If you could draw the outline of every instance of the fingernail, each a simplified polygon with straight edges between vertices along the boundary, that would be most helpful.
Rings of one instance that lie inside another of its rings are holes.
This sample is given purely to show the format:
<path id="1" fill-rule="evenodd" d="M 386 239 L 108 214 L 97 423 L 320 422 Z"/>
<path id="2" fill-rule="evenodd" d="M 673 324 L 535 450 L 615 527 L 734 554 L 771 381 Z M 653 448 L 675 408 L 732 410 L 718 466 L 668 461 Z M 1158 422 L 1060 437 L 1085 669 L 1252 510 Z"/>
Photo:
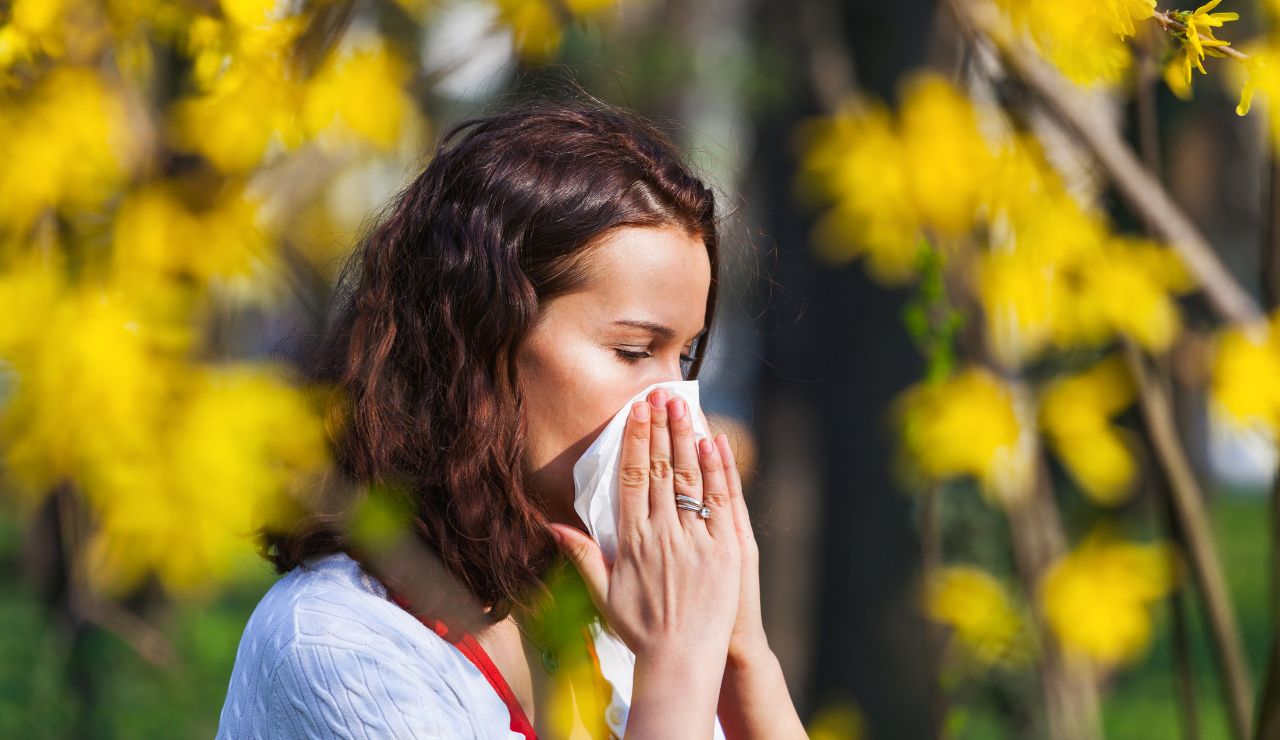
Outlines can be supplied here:
<path id="1" fill-rule="evenodd" d="M 636 403 L 633 407 L 633 418 L 638 421 L 643 422 L 647 422 L 649 419 L 649 409 L 648 404 L 642 403 Z"/>
<path id="2" fill-rule="evenodd" d="M 671 412 L 672 418 L 677 420 L 683 418 L 685 413 L 685 404 L 683 400 L 677 398 L 672 405 Z"/>
<path id="3" fill-rule="evenodd" d="M 705 455 L 711 455 L 713 451 L 713 447 L 711 441 L 705 437 L 699 440 L 699 448 L 701 453 Z"/>
<path id="4" fill-rule="evenodd" d="M 663 407 L 668 399 L 667 392 L 663 389 L 658 389 L 651 397 L 650 401 L 655 409 L 659 409 Z"/>

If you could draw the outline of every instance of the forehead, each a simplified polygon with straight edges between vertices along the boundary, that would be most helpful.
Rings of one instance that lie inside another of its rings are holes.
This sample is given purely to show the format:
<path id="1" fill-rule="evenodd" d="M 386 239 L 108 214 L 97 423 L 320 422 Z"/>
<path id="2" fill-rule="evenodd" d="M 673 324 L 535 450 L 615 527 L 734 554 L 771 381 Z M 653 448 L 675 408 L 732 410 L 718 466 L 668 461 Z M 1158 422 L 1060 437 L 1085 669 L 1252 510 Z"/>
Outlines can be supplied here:
<path id="1" fill-rule="evenodd" d="M 702 328 L 710 284 L 710 258 L 701 239 L 690 236 L 680 229 L 669 228 L 623 227 L 612 232 L 592 250 L 592 278 L 585 289 L 583 298 L 601 312 L 600 319 L 610 321 L 622 317 L 615 314 L 638 314 L 624 318 L 642 318 L 660 322 L 683 332 L 695 333 Z"/>

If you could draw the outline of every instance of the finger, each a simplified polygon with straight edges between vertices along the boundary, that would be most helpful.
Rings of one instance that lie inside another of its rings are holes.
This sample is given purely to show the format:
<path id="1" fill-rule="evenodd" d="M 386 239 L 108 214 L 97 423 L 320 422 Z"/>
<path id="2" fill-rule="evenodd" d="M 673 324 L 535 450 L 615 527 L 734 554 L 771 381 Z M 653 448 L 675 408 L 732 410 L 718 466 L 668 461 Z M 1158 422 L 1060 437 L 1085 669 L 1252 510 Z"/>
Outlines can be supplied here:
<path id="1" fill-rule="evenodd" d="M 651 432 L 649 442 L 649 519 L 660 519 L 672 524 L 676 524 L 676 513 L 672 480 L 672 457 L 668 415 L 666 405 L 669 395 L 665 389 L 658 388 L 649 395 L 651 418 Z"/>
<path id="2" fill-rule="evenodd" d="M 619 465 L 619 513 L 618 530 L 620 535 L 634 533 L 649 516 L 649 488 L 650 408 L 647 403 L 640 402 L 633 404 L 625 426 Z"/>
<path id="3" fill-rule="evenodd" d="M 591 598 L 602 613 L 607 601 L 609 568 L 597 543 L 588 535 L 573 527 L 557 523 L 548 523 L 550 528 L 562 553 L 570 560 L 581 575 Z"/>
<path id="4" fill-rule="evenodd" d="M 688 405 L 681 397 L 672 399 L 667 405 L 670 421 L 673 462 L 673 497 L 681 494 L 699 500 L 703 499 L 703 477 Z M 689 516 L 677 509 L 680 518 L 685 526 L 705 526 L 700 516 Z"/>
<path id="5" fill-rule="evenodd" d="M 733 511 L 735 526 L 747 537 L 753 540 L 753 537 L 748 510 L 745 502 L 740 475 L 733 451 L 726 434 L 722 433 L 716 436 L 715 442 L 719 452 L 729 490 L 730 507 Z"/>
<path id="6" fill-rule="evenodd" d="M 711 439 L 705 438 L 698 441 L 699 460 L 703 485 L 703 504 L 711 510 L 711 516 L 705 523 L 709 533 L 716 539 L 736 538 L 733 512 L 731 508 L 729 486 L 722 458 Z"/>

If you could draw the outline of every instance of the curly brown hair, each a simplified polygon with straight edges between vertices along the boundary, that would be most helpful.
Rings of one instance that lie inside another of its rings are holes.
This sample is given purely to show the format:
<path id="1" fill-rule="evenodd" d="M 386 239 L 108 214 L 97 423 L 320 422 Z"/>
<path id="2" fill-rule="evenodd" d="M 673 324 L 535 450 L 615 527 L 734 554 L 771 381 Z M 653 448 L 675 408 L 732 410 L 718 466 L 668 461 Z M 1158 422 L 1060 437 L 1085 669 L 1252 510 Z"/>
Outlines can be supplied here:
<path id="1" fill-rule="evenodd" d="M 526 431 L 514 355 L 549 300 L 586 284 L 591 250 L 611 230 L 626 226 L 679 228 L 707 246 L 712 274 L 705 319 L 709 328 L 714 317 L 718 282 L 717 231 L 714 195 L 681 159 L 671 141 L 655 124 L 632 111 L 592 100 L 527 100 L 497 114 L 464 120 L 447 129 L 425 169 L 381 210 L 341 269 L 327 325 L 305 364 L 309 378 L 334 384 L 346 396 L 345 418 L 330 440 L 338 470 L 357 482 L 394 481 L 407 486 L 412 528 L 457 579 L 501 620 L 513 606 L 526 607 L 557 554 L 540 503 L 526 487 L 521 466 Z M 286 531 L 262 531 L 262 552 L 282 574 L 309 557 L 351 549 L 330 517 L 305 516 Z M 698 376 L 710 331 L 700 337 L 687 378 Z"/>

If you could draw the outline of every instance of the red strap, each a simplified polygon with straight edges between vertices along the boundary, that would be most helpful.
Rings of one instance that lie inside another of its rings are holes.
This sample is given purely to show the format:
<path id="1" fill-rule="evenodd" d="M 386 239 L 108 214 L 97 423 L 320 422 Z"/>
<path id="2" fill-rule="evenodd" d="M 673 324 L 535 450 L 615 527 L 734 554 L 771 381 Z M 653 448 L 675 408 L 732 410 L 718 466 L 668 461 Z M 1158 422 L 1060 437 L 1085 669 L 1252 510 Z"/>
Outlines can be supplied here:
<path id="1" fill-rule="evenodd" d="M 414 614 L 420 622 L 453 644 L 477 667 L 497 692 L 508 708 L 511 719 L 510 730 L 521 734 L 528 740 L 537 740 L 536 732 L 514 694 L 500 672 L 479 643 L 470 633 L 463 632 L 459 641 L 448 640 L 449 629 L 443 622 Z M 412 615 L 409 604 L 398 595 L 387 590 L 392 600 Z"/>

